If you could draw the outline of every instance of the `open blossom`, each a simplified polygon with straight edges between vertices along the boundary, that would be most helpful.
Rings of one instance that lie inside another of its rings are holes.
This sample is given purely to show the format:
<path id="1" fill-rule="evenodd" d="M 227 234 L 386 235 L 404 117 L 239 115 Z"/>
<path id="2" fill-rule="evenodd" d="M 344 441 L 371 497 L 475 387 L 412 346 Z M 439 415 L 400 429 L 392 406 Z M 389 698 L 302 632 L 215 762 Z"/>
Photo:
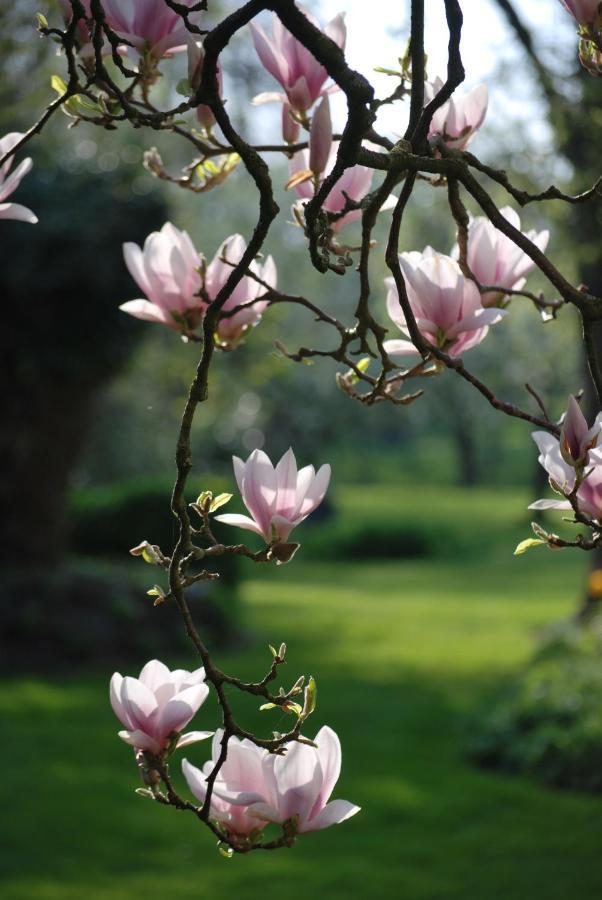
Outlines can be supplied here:
<path id="1" fill-rule="evenodd" d="M 201 260 L 188 234 L 168 222 L 162 227 L 161 231 L 152 233 L 146 238 L 143 249 L 134 243 L 126 243 L 123 248 L 125 261 L 128 269 L 147 299 L 138 299 L 126 302 L 120 306 L 121 310 L 137 318 L 159 323 L 185 333 L 197 327 L 201 320 L 204 307 L 199 295 L 202 283 L 199 271 Z"/>
<path id="2" fill-rule="evenodd" d="M 250 24 L 254 45 L 262 64 L 267 70 L 281 85 L 284 90 L 284 95 L 272 93 L 260 95 L 253 102 L 263 102 L 271 100 L 288 101 L 293 110 L 304 114 L 324 92 L 324 85 L 328 77 L 327 71 L 303 45 L 283 26 L 275 13 L 272 22 L 272 34 L 271 39 L 261 27 L 252 22 Z M 323 30 L 340 48 L 344 49 L 346 38 L 344 14 L 340 13 L 329 22 Z M 317 28 L 320 24 L 304 9 L 303 13 Z"/>
<path id="3" fill-rule="evenodd" d="M 132 45 L 140 53 L 148 52 L 155 60 L 186 49 L 189 33 L 182 17 L 162 0 L 102 0 L 107 25 L 120 37 Z M 195 24 L 199 24 L 200 13 L 191 13 L 189 19 Z M 195 5 L 196 0 L 178 0 L 183 6 L 190 7 Z"/>
<path id="4" fill-rule="evenodd" d="M 226 346 L 232 346 L 251 328 L 259 322 L 268 302 L 258 299 L 267 291 L 263 285 L 250 276 L 244 276 L 228 298 L 222 308 L 223 313 L 257 299 L 255 303 L 229 317 L 220 319 L 217 328 L 217 335 L 220 343 Z M 236 234 L 227 238 L 221 245 L 212 261 L 207 268 L 205 279 L 205 288 L 208 299 L 214 299 L 232 273 L 233 267 L 229 263 L 238 264 L 246 250 L 246 243 L 240 234 Z M 259 264 L 254 261 L 247 268 L 272 289 L 276 287 L 277 279 L 276 265 L 272 257 L 268 256 L 263 264 Z"/>
<path id="5" fill-rule="evenodd" d="M 434 113 L 429 129 L 429 139 L 440 135 L 448 148 L 462 150 L 466 148 L 483 122 L 487 111 L 488 99 L 488 90 L 486 84 L 481 84 L 466 94 L 453 96 Z M 430 102 L 437 94 L 443 85 L 442 79 L 438 77 L 425 85 L 425 103 Z"/>
<path id="6" fill-rule="evenodd" d="M 355 165 L 345 170 L 329 193 L 323 204 L 323 209 L 334 214 L 341 212 L 347 206 L 347 198 L 358 203 L 368 194 L 371 188 L 374 170 L 361 165 Z M 295 185 L 295 190 L 303 200 L 293 207 L 293 215 L 302 219 L 304 204 L 314 196 L 314 187 L 310 180 Z M 302 171 L 309 171 L 310 165 L 309 150 L 303 150 L 296 153 L 289 163 L 289 173 L 291 177 Z M 334 232 L 339 232 L 348 224 L 360 218 L 362 213 L 361 209 L 349 211 L 331 223 L 331 227 Z M 338 146 L 338 141 L 332 145 L 322 178 L 328 177 L 335 164 Z M 390 209 L 395 205 L 396 199 L 395 195 L 390 195 L 381 208 L 381 212 Z"/>
<path id="7" fill-rule="evenodd" d="M 482 285 L 497 286 L 511 290 L 520 290 L 526 282 L 526 276 L 536 265 L 512 240 L 497 229 L 487 217 L 478 217 L 471 220 L 468 233 L 467 259 L 468 265 L 478 282 Z M 549 230 L 538 232 L 531 230 L 523 233 L 541 250 L 545 250 L 549 239 Z M 498 306 L 504 298 L 504 294 L 497 292 L 486 292 L 481 295 L 481 301 L 484 307 Z M 520 231 L 520 217 L 511 207 L 504 207 L 500 211 L 510 224 Z M 459 253 L 457 245 L 452 252 L 452 256 L 457 260 Z"/>
<path id="8" fill-rule="evenodd" d="M 205 674 L 203 667 L 191 672 L 183 670 L 170 671 L 161 661 L 152 660 L 143 667 L 138 678 L 124 677 L 116 671 L 110 681 L 110 698 L 113 711 L 126 729 L 118 734 L 124 741 L 137 749 L 159 755 L 177 738 L 176 746 L 181 747 L 210 737 L 212 732 L 191 732 L 181 735 L 181 731 L 190 721 L 208 696 L 209 690 L 204 682 Z"/>
<path id="9" fill-rule="evenodd" d="M 579 24 L 586 25 L 594 23 L 599 14 L 600 0 L 560 0 L 563 6 L 572 14 Z"/>
<path id="10" fill-rule="evenodd" d="M 416 252 L 402 253 L 399 258 L 406 285 L 409 301 L 419 330 L 428 341 L 453 356 L 458 356 L 480 343 L 486 337 L 490 325 L 497 324 L 506 313 L 503 309 L 484 309 L 477 286 L 462 274 L 456 261 L 427 247 L 423 253 Z M 388 285 L 387 307 L 389 315 L 402 332 L 408 335 L 408 328 L 400 303 L 394 280 L 389 278 L 384 281 Z M 403 356 L 416 355 L 418 351 L 410 340 L 393 339 L 385 342 L 384 347 L 389 354 Z"/>
<path id="11" fill-rule="evenodd" d="M 14 159 L 12 155 L 0 168 L 0 219 L 10 219 L 35 224 L 38 220 L 36 215 L 26 207 L 16 203 L 4 202 L 18 187 L 22 179 L 31 169 L 33 164 L 31 158 L 27 158 L 21 161 L 14 171 L 9 175 Z M 12 150 L 24 135 L 17 132 L 11 132 L 0 139 L 0 158 Z"/>
<path id="12" fill-rule="evenodd" d="M 576 493 L 578 507 L 584 514 L 596 519 L 602 517 L 602 448 L 598 448 L 602 427 L 602 413 L 598 414 L 592 427 L 588 428 L 587 423 L 574 397 L 570 396 L 560 435 L 560 440 L 547 432 L 534 432 L 532 436 L 539 450 L 538 461 L 547 472 L 553 489 L 566 495 L 573 491 L 577 477 L 584 477 Z M 534 509 L 572 509 L 569 500 L 542 499 L 534 502 L 529 508 Z"/>
<path id="13" fill-rule="evenodd" d="M 219 521 L 252 531 L 262 536 L 267 543 L 286 542 L 291 531 L 313 512 L 323 500 L 330 481 L 331 470 L 328 464 L 322 465 L 317 474 L 312 464 L 298 471 L 294 452 L 290 448 L 274 468 L 266 453 L 260 450 L 254 450 L 245 463 L 239 457 L 233 457 L 235 477 L 244 503 L 250 515 L 226 514 L 215 517 Z"/>
<path id="14" fill-rule="evenodd" d="M 358 812 L 360 808 L 344 800 L 328 801 L 340 774 L 341 764 L 341 749 L 338 737 L 330 727 L 324 725 L 314 739 L 315 747 L 296 742 L 289 745 L 284 755 L 275 755 L 256 747 L 251 741 L 229 738 L 227 758 L 216 779 L 211 804 L 212 815 L 230 831 L 240 834 L 247 834 L 262 827 L 268 822 L 280 823 L 295 822 L 297 834 L 316 831 L 344 821 Z M 183 770 L 191 791 L 199 799 L 203 801 L 206 793 L 206 779 L 219 755 L 221 736 L 218 732 L 213 741 L 213 759 L 200 770 L 184 761 Z"/>

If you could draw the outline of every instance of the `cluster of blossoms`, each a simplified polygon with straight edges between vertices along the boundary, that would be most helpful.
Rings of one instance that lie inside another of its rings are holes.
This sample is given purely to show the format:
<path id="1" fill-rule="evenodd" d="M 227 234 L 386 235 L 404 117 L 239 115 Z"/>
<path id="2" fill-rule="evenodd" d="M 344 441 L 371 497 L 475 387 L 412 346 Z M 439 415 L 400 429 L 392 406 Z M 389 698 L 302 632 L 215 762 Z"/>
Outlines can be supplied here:
<path id="1" fill-rule="evenodd" d="M 341 822 L 358 812 L 360 808 L 344 800 L 328 801 L 339 776 L 341 767 L 341 751 L 339 739 L 332 729 L 323 726 L 313 741 L 293 742 L 282 755 L 270 753 L 249 740 L 230 737 L 226 759 L 218 771 L 210 801 L 210 815 L 232 839 L 242 836 L 257 837 L 269 822 L 283 825 L 290 835 L 319 830 Z M 148 774 L 165 765 L 174 751 L 214 735 L 212 757 L 200 770 L 185 759 L 182 768 L 191 793 L 204 804 L 207 793 L 207 779 L 216 766 L 220 756 L 223 732 L 194 731 L 182 734 L 183 730 L 200 709 L 209 694 L 203 667 L 192 672 L 181 670 L 170 671 L 161 661 L 153 660 L 145 664 L 138 679 L 115 672 L 110 683 L 110 699 L 113 710 L 125 729 L 118 735 L 135 749 L 149 784 L 155 783 Z"/>
<path id="2" fill-rule="evenodd" d="M 408 297 L 419 331 L 430 343 L 453 356 L 458 356 L 480 343 L 486 336 L 490 326 L 499 322 L 506 314 L 509 297 L 506 292 L 520 290 L 525 284 L 526 276 L 534 267 L 532 260 L 511 240 L 495 228 L 486 217 L 478 217 L 470 221 L 465 260 L 475 280 L 464 275 L 459 263 L 459 247 L 454 247 L 450 256 L 439 253 L 428 247 L 421 253 L 414 251 L 400 254 L 399 259 L 406 286 Z M 404 334 L 408 334 L 408 326 L 401 307 L 395 281 L 387 277 L 387 307 L 390 318 Z M 416 355 L 418 351 L 412 342 L 406 339 L 395 339 L 384 342 L 388 354 L 404 357 Z M 547 245 L 550 233 L 529 231 L 525 235 L 542 251 Z M 513 209 L 506 207 L 500 211 L 510 223 L 520 231 L 520 219 Z"/>
<path id="3" fill-rule="evenodd" d="M 238 233 L 225 239 L 209 264 L 196 250 L 188 233 L 178 230 L 172 223 L 166 223 L 160 231 L 148 235 L 143 248 L 133 243 L 124 244 L 124 257 L 130 273 L 146 297 L 121 304 L 122 311 L 138 318 L 162 324 L 187 336 L 191 336 L 200 325 L 208 307 L 225 285 L 233 267 L 239 263 L 246 249 L 246 243 Z M 252 262 L 249 267 L 250 274 L 241 279 L 222 307 L 222 316 L 217 327 L 217 339 L 222 347 L 233 347 L 247 331 L 259 322 L 268 300 L 260 300 L 270 289 L 276 289 L 277 271 L 272 257 L 268 256 L 262 265 Z"/>

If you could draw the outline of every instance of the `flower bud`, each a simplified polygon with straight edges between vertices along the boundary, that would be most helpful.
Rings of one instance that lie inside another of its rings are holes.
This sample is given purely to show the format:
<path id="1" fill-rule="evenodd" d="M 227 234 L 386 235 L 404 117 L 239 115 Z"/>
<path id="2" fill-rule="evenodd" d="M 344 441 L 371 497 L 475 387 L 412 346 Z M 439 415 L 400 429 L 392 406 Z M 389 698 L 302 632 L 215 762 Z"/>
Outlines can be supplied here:
<path id="1" fill-rule="evenodd" d="M 326 168 L 329 158 L 332 142 L 332 127 L 329 100 L 326 94 L 318 105 L 313 115 L 310 129 L 309 148 L 309 168 L 316 175 L 320 175 Z"/>

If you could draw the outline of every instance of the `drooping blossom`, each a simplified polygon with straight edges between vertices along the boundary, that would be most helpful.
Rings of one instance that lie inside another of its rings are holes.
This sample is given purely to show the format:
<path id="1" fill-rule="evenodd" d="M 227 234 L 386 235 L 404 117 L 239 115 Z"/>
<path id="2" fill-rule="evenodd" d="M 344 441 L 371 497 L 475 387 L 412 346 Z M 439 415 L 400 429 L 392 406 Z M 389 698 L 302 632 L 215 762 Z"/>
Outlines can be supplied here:
<path id="1" fill-rule="evenodd" d="M 200 322 L 203 314 L 204 306 L 199 294 L 203 282 L 198 270 L 202 262 L 188 234 L 168 222 L 162 227 L 161 231 L 152 233 L 146 238 L 143 249 L 134 243 L 126 243 L 123 247 L 125 262 L 130 273 L 145 295 L 146 299 L 138 299 L 126 302 L 120 306 L 121 310 L 135 317 L 165 325 L 175 330 L 187 333 L 194 330 Z"/>
<path id="2" fill-rule="evenodd" d="M 292 34 L 283 26 L 278 17 L 274 13 L 272 21 L 272 36 L 268 37 L 262 27 L 251 22 L 250 26 L 255 47 L 261 62 L 267 70 L 281 85 L 284 90 L 284 95 L 272 92 L 262 94 L 253 99 L 255 103 L 267 102 L 273 100 L 288 101 L 293 110 L 302 114 L 308 111 L 315 102 L 325 91 L 324 85 L 328 78 L 327 70 L 318 62 L 310 51 L 294 38 Z M 339 13 L 322 30 L 343 50 L 346 39 L 346 30 L 344 20 L 344 13 Z M 303 8 L 304 15 L 318 28 L 320 23 Z"/>
<path id="3" fill-rule="evenodd" d="M 355 165 L 345 170 L 329 193 L 323 204 L 323 209 L 334 214 L 340 213 L 347 205 L 347 197 L 359 204 L 370 191 L 374 173 L 373 169 L 360 165 Z M 295 191 L 302 198 L 301 202 L 293 206 L 294 218 L 303 220 L 303 212 L 306 202 L 314 196 L 314 187 L 311 181 L 307 180 L 295 185 Z M 291 178 L 303 171 L 310 171 L 309 150 L 297 151 L 289 162 L 289 174 Z M 335 233 L 339 232 L 348 224 L 360 218 L 362 213 L 361 209 L 353 209 L 331 222 L 331 228 Z M 332 146 L 327 164 L 322 177 L 327 178 L 335 165 L 338 146 L 336 141 Z M 391 194 L 381 208 L 381 212 L 391 209 L 395 205 L 396 197 Z"/>
<path id="4" fill-rule="evenodd" d="M 220 319 L 217 328 L 217 335 L 220 343 L 225 346 L 233 346 L 246 332 L 260 321 L 262 315 L 269 302 L 258 299 L 267 292 L 261 283 L 250 276 L 243 276 L 221 309 L 224 313 L 240 305 L 256 300 L 252 305 L 238 311 L 232 316 Z M 221 245 L 212 261 L 207 268 L 205 279 L 205 289 L 207 297 L 211 300 L 215 298 L 232 272 L 233 266 L 228 263 L 238 264 L 246 250 L 246 243 L 240 234 L 236 234 L 227 238 Z M 277 279 L 277 270 L 272 256 L 268 256 L 263 264 L 259 264 L 254 261 L 247 268 L 272 289 L 276 287 Z"/>
<path id="5" fill-rule="evenodd" d="M 331 469 L 328 464 L 322 465 L 316 474 L 312 464 L 298 471 L 294 452 L 289 448 L 274 468 L 265 451 L 257 450 L 252 452 L 246 462 L 237 457 L 233 457 L 235 477 L 244 503 L 250 515 L 224 514 L 216 517 L 218 521 L 252 531 L 262 536 L 267 543 L 287 541 L 291 531 L 305 519 L 323 500 L 330 481 Z"/>
<path id="6" fill-rule="evenodd" d="M 19 204 L 4 201 L 16 190 L 22 179 L 32 168 L 32 159 L 28 157 L 20 162 L 13 172 L 9 175 L 15 156 L 10 156 L 0 168 L 0 219 L 11 219 L 34 224 L 38 222 L 37 216 L 29 209 Z M 0 158 L 11 151 L 23 137 L 23 133 L 11 132 L 0 139 Z"/>
<path id="7" fill-rule="evenodd" d="M 584 25 L 593 24 L 599 15 L 600 0 L 559 0 L 562 4 L 573 16 L 579 24 Z"/>
<path id="8" fill-rule="evenodd" d="M 261 819 L 248 810 L 249 805 L 256 802 L 264 802 L 268 792 L 266 780 L 267 764 L 269 753 L 256 745 L 252 741 L 231 736 L 228 742 L 227 757 L 218 774 L 211 797 L 211 814 L 230 834 L 247 835 L 262 828 L 268 819 Z M 185 758 L 182 762 L 182 770 L 192 794 L 201 802 L 205 801 L 207 786 L 207 778 L 213 769 L 220 755 L 223 730 L 217 730 L 213 738 L 212 747 L 212 758 L 203 765 L 202 770 L 193 765 Z"/>
<path id="9" fill-rule="evenodd" d="M 103 0 L 106 23 L 118 36 L 128 42 L 141 54 L 148 53 L 156 60 L 186 49 L 189 32 L 182 17 L 162 0 Z M 195 24 L 199 23 L 201 14 L 192 12 L 188 19 Z M 187 7 L 194 6 L 197 0 L 180 0 L 181 4 Z"/>
<path id="10" fill-rule="evenodd" d="M 429 342 L 453 356 L 458 356 L 480 343 L 486 336 L 490 326 L 500 321 L 507 311 L 496 309 L 484 309 L 479 292 L 474 282 L 464 277 L 456 261 L 427 247 L 423 254 L 415 251 L 400 254 L 399 259 L 405 281 L 409 301 L 419 330 Z M 387 308 L 390 317 L 402 332 L 408 335 L 408 327 L 400 304 L 396 286 L 392 277 L 384 280 L 388 287 Z M 409 356 L 418 354 L 418 350 L 410 340 L 395 339 L 384 342 L 385 349 L 390 355 Z"/>
<path id="11" fill-rule="evenodd" d="M 193 91 L 197 90 L 201 82 L 205 53 L 202 43 L 193 39 L 190 33 L 187 38 L 188 64 L 188 79 L 190 86 Z M 204 104 L 200 104 L 195 110 L 197 118 L 202 127 L 210 131 L 215 123 L 215 117 L 210 107 Z M 221 68 L 219 64 L 216 69 L 219 93 L 221 97 L 223 86 Z"/>
<path id="12" fill-rule="evenodd" d="M 544 431 L 531 433 L 539 451 L 538 461 L 549 475 L 550 483 L 554 490 L 566 495 L 573 491 L 577 477 L 582 480 L 576 494 L 577 504 L 581 511 L 592 518 L 599 519 L 602 514 L 602 448 L 598 447 L 602 428 L 602 413 L 598 414 L 592 427 L 588 428 L 587 422 L 574 397 L 570 396 L 559 439 Z M 534 509 L 572 509 L 569 500 L 542 499 L 534 502 L 529 508 Z"/>
<path id="13" fill-rule="evenodd" d="M 485 119 L 488 103 L 488 86 L 482 83 L 469 92 L 458 96 L 454 95 L 435 112 L 431 121 L 429 129 L 429 138 L 442 137 L 447 147 L 451 149 L 462 150 L 466 148 Z M 437 77 L 431 82 L 425 83 L 425 103 L 430 102 L 437 94 L 443 85 L 442 79 Z"/>
<path id="14" fill-rule="evenodd" d="M 467 258 L 468 265 L 478 282 L 484 286 L 497 286 L 511 290 L 520 290 L 526 282 L 526 276 L 536 265 L 527 254 L 510 239 L 495 227 L 487 217 L 478 217 L 471 220 L 468 233 Z M 549 238 L 549 230 L 538 232 L 531 230 L 523 233 L 542 251 L 546 249 Z M 481 295 L 482 306 L 489 307 L 500 305 L 504 299 L 503 292 L 486 292 Z M 511 207 L 504 207 L 500 211 L 510 224 L 520 231 L 520 217 Z M 453 259 L 460 257 L 457 245 L 452 252 Z"/>
<path id="15" fill-rule="evenodd" d="M 203 667 L 191 672 L 183 670 L 170 671 L 161 661 L 151 660 L 144 666 L 138 679 L 114 673 L 110 683 L 110 698 L 113 711 L 126 729 L 118 734 L 124 741 L 137 749 L 158 755 L 174 744 L 177 748 L 211 737 L 212 733 L 198 731 L 181 734 L 182 730 L 190 721 L 208 696 L 209 690 L 204 682 L 205 674 Z"/>
<path id="16" fill-rule="evenodd" d="M 259 749 L 249 741 L 230 738 L 227 758 L 216 779 L 211 804 L 211 813 L 230 831 L 240 834 L 247 834 L 264 826 L 266 822 L 294 824 L 297 834 L 317 831 L 342 822 L 356 814 L 361 808 L 344 800 L 328 801 L 340 774 L 341 764 L 341 749 L 338 737 L 330 727 L 324 725 L 314 739 L 315 747 L 295 742 L 289 745 L 284 755 L 275 755 Z M 191 791 L 199 800 L 204 800 L 206 792 L 206 780 L 219 754 L 221 737 L 218 732 L 213 743 L 213 759 L 203 767 L 202 772 L 185 761 L 183 769 Z"/>

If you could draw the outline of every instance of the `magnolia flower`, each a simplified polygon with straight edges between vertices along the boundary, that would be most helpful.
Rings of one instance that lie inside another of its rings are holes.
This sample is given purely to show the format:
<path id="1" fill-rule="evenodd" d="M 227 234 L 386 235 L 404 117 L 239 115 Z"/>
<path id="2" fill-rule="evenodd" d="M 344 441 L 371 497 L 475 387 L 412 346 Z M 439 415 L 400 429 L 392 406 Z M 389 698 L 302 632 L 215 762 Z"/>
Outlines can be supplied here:
<path id="1" fill-rule="evenodd" d="M 587 422 L 574 396 L 570 394 L 566 412 L 561 429 L 559 444 L 559 449 L 563 459 L 566 463 L 575 468 L 582 467 L 587 461 L 589 452 L 597 447 L 600 435 L 600 430 L 602 426 L 602 413 L 597 416 L 593 426 L 588 428 Z"/>
<path id="2" fill-rule="evenodd" d="M 467 260 L 469 268 L 481 285 L 497 286 L 511 290 L 520 290 L 526 282 L 526 276 L 536 265 L 511 239 L 496 229 L 487 217 L 478 217 L 470 221 L 468 235 Z M 537 232 L 533 230 L 524 233 L 541 251 L 545 250 L 549 239 L 549 231 Z M 480 295 L 483 307 L 497 306 L 503 299 L 503 293 L 495 292 L 487 292 Z M 504 207 L 500 211 L 510 224 L 520 231 L 520 218 L 512 208 Z M 453 259 L 459 259 L 459 250 L 457 244 L 452 251 Z"/>
<path id="3" fill-rule="evenodd" d="M 156 754 L 162 753 L 177 739 L 176 747 L 181 747 L 210 737 L 212 732 L 191 732 L 181 735 L 181 731 L 190 721 L 208 696 L 209 690 L 204 683 L 205 673 L 203 667 L 191 672 L 180 670 L 171 671 L 159 660 L 151 660 L 144 666 L 138 679 L 114 673 L 110 683 L 110 698 L 113 711 L 127 730 L 118 732 L 121 738 L 136 749 Z"/>
<path id="4" fill-rule="evenodd" d="M 205 288 L 208 299 L 214 299 L 232 273 L 233 266 L 228 263 L 238 264 L 246 250 L 246 243 L 240 234 L 235 234 L 226 239 L 219 248 L 214 258 L 207 268 L 205 279 Z M 217 328 L 218 341 L 225 346 L 232 346 L 240 339 L 242 335 L 259 322 L 263 312 L 268 305 L 268 301 L 259 300 L 250 306 L 240 310 L 230 317 L 220 319 Z M 261 284 L 250 276 L 243 276 L 222 307 L 224 313 L 242 304 L 250 303 L 265 294 L 266 290 Z M 272 257 L 268 256 L 263 265 L 252 262 L 248 269 L 272 288 L 276 288 L 277 278 L 276 266 Z"/>
<path id="5" fill-rule="evenodd" d="M 406 285 L 409 301 L 419 330 L 428 341 L 453 356 L 458 356 L 480 343 L 486 337 L 490 325 L 496 324 L 507 312 L 503 310 L 483 308 L 478 290 L 474 282 L 464 277 L 458 265 L 454 260 L 427 247 L 422 254 L 415 251 L 401 254 L 399 259 Z M 388 287 L 387 308 L 392 320 L 404 333 L 408 333 L 407 323 L 401 308 L 394 280 L 389 278 L 384 280 Z M 391 340 L 385 342 L 384 347 L 389 354 L 402 356 L 415 355 L 419 352 L 410 340 Z"/>
<path id="6" fill-rule="evenodd" d="M 340 213 L 347 206 L 347 197 L 359 204 L 370 191 L 374 170 L 361 165 L 355 165 L 345 170 L 329 193 L 323 205 L 323 209 L 334 214 Z M 296 192 L 302 198 L 302 202 L 293 206 L 294 218 L 303 220 L 304 204 L 314 196 L 314 188 L 310 179 L 294 185 Z M 289 162 L 289 173 L 291 178 L 303 171 L 310 171 L 309 150 L 303 150 L 296 153 Z M 362 213 L 360 208 L 348 212 L 333 221 L 330 226 L 335 233 L 340 231 L 348 224 L 360 218 Z M 331 148 L 328 160 L 324 169 L 323 178 L 327 177 L 335 165 L 338 146 L 337 141 Z M 381 208 L 381 212 L 390 209 L 395 205 L 396 199 L 395 195 L 390 195 Z"/>
<path id="7" fill-rule="evenodd" d="M 548 473 L 551 486 L 557 492 L 568 496 L 575 488 L 576 477 L 583 478 L 577 490 L 576 497 L 578 506 L 581 511 L 592 518 L 598 519 L 602 514 L 602 449 L 597 447 L 602 427 L 602 413 L 598 414 L 592 427 L 588 428 L 587 423 L 574 397 L 570 396 L 560 435 L 560 440 L 547 432 L 533 432 L 532 436 L 540 452 L 537 460 Z M 572 509 L 569 500 L 553 500 L 541 499 L 530 505 L 529 509 Z"/>
<path id="8" fill-rule="evenodd" d="M 155 60 L 186 49 L 189 32 L 182 17 L 162 0 L 103 0 L 106 23 L 118 36 L 132 45 L 141 54 L 148 52 Z M 201 13 L 191 13 L 188 18 L 193 24 L 198 24 Z M 197 0 L 179 0 L 180 4 L 188 7 L 194 6 Z"/>
<path id="9" fill-rule="evenodd" d="M 202 283 L 199 271 L 201 260 L 188 234 L 167 222 L 159 232 L 153 232 L 146 238 L 143 249 L 134 243 L 126 243 L 123 247 L 125 262 L 130 273 L 147 298 L 128 301 L 120 306 L 121 310 L 138 318 L 163 324 L 175 330 L 187 333 L 197 327 L 202 317 L 204 307 L 199 295 Z"/>
<path id="10" fill-rule="evenodd" d="M 262 536 L 267 543 L 286 542 L 291 531 L 313 512 L 322 501 L 329 485 L 331 470 L 328 464 L 322 465 L 317 474 L 311 465 L 298 471 L 294 452 L 289 448 L 275 468 L 264 451 L 258 450 L 253 451 L 245 463 L 239 457 L 233 457 L 234 472 L 243 501 L 251 517 L 237 514 L 225 514 L 215 517 L 219 521 L 252 531 Z"/>
<path id="11" fill-rule="evenodd" d="M 333 730 L 326 726 L 319 731 L 314 740 L 316 747 L 296 742 L 289 745 L 284 755 L 276 755 L 257 748 L 251 741 L 229 738 L 227 757 L 215 781 L 211 804 L 212 815 L 233 833 L 245 834 L 262 829 L 267 822 L 281 823 L 294 823 L 297 834 L 316 831 L 344 821 L 358 812 L 360 808 L 344 800 L 328 801 L 339 776 L 341 767 L 341 749 L 339 739 Z M 203 801 L 206 794 L 206 779 L 218 759 L 222 734 L 217 732 L 213 742 L 213 759 L 204 766 L 202 772 L 184 760 L 183 771 L 193 795 Z"/>
<path id="12" fill-rule="evenodd" d="M 487 85 L 481 84 L 468 93 L 457 97 L 453 96 L 434 113 L 429 129 L 429 139 L 440 135 L 448 148 L 462 150 L 466 148 L 483 122 L 487 111 L 488 99 L 488 92 Z M 425 103 L 430 102 L 437 94 L 443 85 L 442 78 L 435 78 L 433 82 L 425 83 Z"/>
<path id="13" fill-rule="evenodd" d="M 593 24 L 599 15 L 600 0 L 559 0 L 562 4 L 574 17 L 579 24 L 584 25 Z"/>
<path id="14" fill-rule="evenodd" d="M 19 204 L 4 202 L 18 187 L 22 179 L 31 169 L 33 164 L 31 158 L 24 159 L 15 169 L 11 175 L 8 174 L 13 164 L 14 156 L 10 156 L 0 168 L 0 219 L 11 219 L 34 224 L 38 222 L 38 218 L 32 211 Z M 17 132 L 11 132 L 0 139 L 0 159 L 11 151 L 25 135 Z"/>
<path id="15" fill-rule="evenodd" d="M 325 169 L 329 161 L 332 144 L 332 125 L 330 111 L 330 105 L 328 96 L 323 96 L 313 114 L 311 123 L 309 141 L 309 169 L 316 175 L 320 175 Z"/>
<path id="16" fill-rule="evenodd" d="M 248 810 L 248 804 L 265 801 L 268 791 L 266 779 L 268 752 L 256 746 L 252 741 L 231 736 L 228 741 L 227 756 L 219 771 L 211 797 L 211 815 L 232 834 L 247 835 L 262 828 L 268 819 L 261 820 Z M 182 763 L 182 770 L 192 794 L 201 802 L 205 801 L 208 777 L 220 756 L 223 731 L 218 729 L 213 738 L 211 760 L 207 761 L 201 770 L 184 759 Z M 246 806 L 240 801 L 246 801 Z"/>
<path id="17" fill-rule="evenodd" d="M 254 98 L 255 103 L 267 102 L 272 100 L 287 101 L 296 112 L 305 113 L 324 92 L 324 85 L 328 77 L 327 71 L 303 45 L 283 26 L 278 17 L 274 14 L 272 25 L 272 35 L 270 39 L 261 27 L 251 22 L 250 26 L 255 47 L 262 64 L 273 77 L 281 84 L 285 94 L 269 92 Z M 325 26 L 324 31 L 340 48 L 344 49 L 346 38 L 346 30 L 344 22 L 344 13 L 340 13 Z M 307 11 L 303 10 L 307 18 L 318 28 L 318 22 Z"/>

